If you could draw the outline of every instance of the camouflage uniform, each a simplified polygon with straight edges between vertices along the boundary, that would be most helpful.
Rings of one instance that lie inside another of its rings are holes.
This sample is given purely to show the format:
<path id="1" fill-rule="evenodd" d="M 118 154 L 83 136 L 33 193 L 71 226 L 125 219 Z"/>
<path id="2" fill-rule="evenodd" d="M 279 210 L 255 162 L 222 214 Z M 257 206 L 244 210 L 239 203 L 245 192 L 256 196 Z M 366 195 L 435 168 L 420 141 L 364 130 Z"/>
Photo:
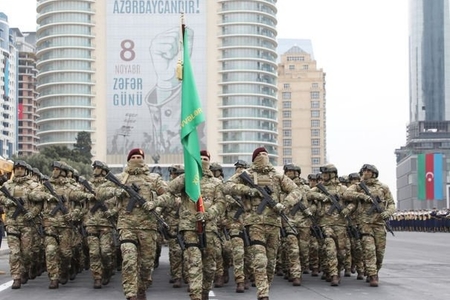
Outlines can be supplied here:
<path id="1" fill-rule="evenodd" d="M 108 284 L 114 267 L 113 260 L 113 236 L 112 234 L 114 222 L 111 218 L 111 213 L 104 202 L 96 199 L 86 202 L 86 214 L 83 222 L 86 227 L 87 238 L 87 242 L 89 250 L 89 256 L 90 268 L 94 281 L 94 288 L 101 288 L 102 284 L 104 285 Z M 94 193 L 97 188 L 108 181 L 104 178 L 105 173 L 109 170 L 105 164 L 97 161 L 93 163 L 94 171 L 94 176 L 90 182 L 91 187 Z"/>
<path id="2" fill-rule="evenodd" d="M 345 192 L 345 196 L 350 199 L 359 202 L 357 214 L 359 218 L 360 229 L 362 238 L 361 241 L 364 254 L 365 270 L 371 286 L 378 287 L 378 273 L 382 266 L 386 245 L 386 237 L 385 220 L 389 219 L 391 215 L 395 212 L 395 204 L 392 195 L 388 186 L 382 183 L 377 179 L 378 175 L 378 171 L 375 166 L 367 164 L 362 167 L 363 175 L 362 181 L 366 184 L 372 197 L 364 193 L 360 185 L 354 184 Z M 376 197 L 379 197 L 379 205 L 383 211 L 379 212 L 375 210 L 371 213 L 367 213 L 373 208 L 373 201 L 376 201 Z"/>
<path id="3" fill-rule="evenodd" d="M 225 184 L 224 192 L 233 196 L 240 196 L 245 204 L 246 213 L 244 219 L 244 225 L 247 227 L 251 245 L 249 246 L 252 258 L 252 266 L 254 273 L 258 299 L 268 299 L 269 295 L 269 288 L 274 276 L 276 264 L 277 253 L 280 241 L 280 237 L 281 219 L 276 210 L 281 211 L 285 207 L 280 202 L 279 194 L 283 193 L 287 194 L 285 201 L 293 201 L 301 196 L 300 192 L 294 182 L 287 177 L 278 173 L 268 161 L 267 151 L 263 148 L 257 148 L 254 152 L 253 165 L 246 171 L 253 180 L 255 184 L 261 187 L 267 186 L 273 191 L 271 195 L 277 206 L 273 209 L 266 206 L 262 213 L 258 214 L 256 210 L 263 199 L 257 190 L 246 185 L 242 179 L 238 174 L 233 175 Z"/>
<path id="4" fill-rule="evenodd" d="M 25 175 L 25 168 L 22 169 L 23 173 L 19 175 L 17 170 L 20 166 L 20 161 L 15 163 L 14 178 L 4 183 L 3 187 L 7 189 L 14 198 L 23 200 L 23 206 L 27 213 L 21 212 L 14 218 L 13 216 L 18 208 L 14 202 L 2 194 L 0 198 L 0 205 L 4 205 L 6 215 L 7 237 L 10 252 L 9 261 L 11 275 L 14 281 L 12 286 L 13 290 L 18 288 L 28 280 L 28 274 L 32 259 L 32 246 L 37 234 L 36 227 L 34 221 L 40 212 L 40 206 L 34 203 L 41 203 L 53 197 L 45 192 L 39 184 L 29 177 Z"/>
<path id="5" fill-rule="evenodd" d="M 67 283 L 72 261 L 72 249 L 75 229 L 73 223 L 80 214 L 79 206 L 72 203 L 79 203 L 87 199 L 91 199 L 95 196 L 82 191 L 69 180 L 66 177 L 63 162 L 54 162 L 52 176 L 49 181 L 50 184 L 53 188 L 56 195 L 61 198 L 64 208 L 60 206 L 57 199 L 53 198 L 44 203 L 43 214 L 43 223 L 45 234 L 45 251 L 47 271 L 51 282 L 49 288 L 53 289 L 58 288 L 58 281 L 62 284 Z M 63 208 L 67 209 L 67 214 L 57 207 Z"/>
<path id="6" fill-rule="evenodd" d="M 111 183 L 106 183 L 97 189 L 100 200 L 110 198 L 115 194 L 117 198 L 117 204 L 113 213 L 118 215 L 117 228 L 119 232 L 119 239 L 121 246 L 122 260 L 122 285 L 125 297 L 128 299 L 146 299 L 146 290 L 152 282 L 152 274 L 154 266 L 156 251 L 156 242 L 158 234 L 157 230 L 158 228 L 157 219 L 140 205 L 135 204 L 130 212 L 127 211 L 127 207 L 132 200 L 128 194 Z M 156 198 L 156 194 L 162 194 L 165 190 L 166 184 L 158 173 L 150 173 L 148 166 L 143 162 L 143 158 L 138 160 L 129 160 L 126 168 L 123 173 L 117 176 L 121 183 L 127 185 L 135 184 L 139 189 L 139 193 L 147 202 L 152 201 Z M 130 154 L 135 150 L 133 149 Z"/>
<path id="7" fill-rule="evenodd" d="M 185 248 L 184 256 L 188 263 L 188 274 L 190 298 L 193 300 L 208 299 L 208 294 L 212 287 L 216 269 L 217 248 L 220 247 L 216 219 L 221 217 L 224 213 L 226 205 L 225 198 L 223 194 L 221 181 L 213 176 L 209 168 L 209 164 L 203 162 L 203 174 L 200 184 L 205 210 L 206 219 L 205 223 L 206 243 L 201 251 L 202 246 L 199 241 L 197 204 L 190 200 L 185 191 L 185 178 L 184 174 L 179 176 L 168 183 L 168 192 L 158 198 L 155 202 L 156 206 L 168 207 L 173 206 L 176 201 L 177 195 L 181 195 L 181 202 L 179 210 L 180 221 L 179 224 L 179 230 L 183 237 Z"/>
<path id="8" fill-rule="evenodd" d="M 344 217 L 345 213 L 340 213 L 337 209 L 333 209 L 333 204 L 328 196 L 316 186 L 309 191 L 307 199 L 315 201 L 317 209 L 317 215 L 319 218 L 319 224 L 323 230 L 324 239 L 322 247 L 324 256 L 323 268 L 327 276 L 327 281 L 331 281 L 331 286 L 338 286 L 340 282 L 340 272 L 344 266 L 346 254 L 346 243 L 348 238 L 347 231 L 347 223 Z M 324 181 L 323 185 L 329 194 L 337 197 L 340 206 L 344 207 L 348 204 L 344 202 L 342 197 L 346 187 L 340 184 L 337 175 L 337 169 L 332 165 L 328 165 L 321 168 Z M 349 214 L 349 210 L 345 207 L 347 215 Z"/>

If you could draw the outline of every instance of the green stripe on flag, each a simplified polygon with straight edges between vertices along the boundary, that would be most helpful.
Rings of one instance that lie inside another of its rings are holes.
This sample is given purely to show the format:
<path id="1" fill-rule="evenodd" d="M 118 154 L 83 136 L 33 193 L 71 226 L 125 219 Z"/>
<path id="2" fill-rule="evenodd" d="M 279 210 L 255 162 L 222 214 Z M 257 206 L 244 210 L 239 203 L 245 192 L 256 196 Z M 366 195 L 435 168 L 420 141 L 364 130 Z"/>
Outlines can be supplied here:
<path id="1" fill-rule="evenodd" d="M 418 186 L 417 196 L 419 200 L 425 200 L 426 196 L 426 192 L 425 173 L 425 154 L 419 154 L 417 157 L 417 188 Z"/>

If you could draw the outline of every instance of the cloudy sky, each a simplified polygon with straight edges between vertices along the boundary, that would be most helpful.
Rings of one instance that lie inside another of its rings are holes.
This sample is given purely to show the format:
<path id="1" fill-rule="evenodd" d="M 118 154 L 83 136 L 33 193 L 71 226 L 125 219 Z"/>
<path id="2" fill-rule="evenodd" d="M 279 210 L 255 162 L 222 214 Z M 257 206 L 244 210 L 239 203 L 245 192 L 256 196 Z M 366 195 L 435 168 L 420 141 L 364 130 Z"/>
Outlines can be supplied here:
<path id="1" fill-rule="evenodd" d="M 327 103 L 327 139 L 328 161 L 336 165 L 341 175 L 357 171 L 365 163 L 375 164 L 380 171 L 380 180 L 388 184 L 396 199 L 396 167 L 394 150 L 406 143 L 406 126 L 408 122 L 408 0 L 278 0 L 278 38 L 311 39 L 318 67 L 326 71 Z M 0 10 L 8 15 L 10 26 L 19 28 L 23 31 L 32 31 L 36 30 L 35 17 L 36 0 L 0 0 Z"/>

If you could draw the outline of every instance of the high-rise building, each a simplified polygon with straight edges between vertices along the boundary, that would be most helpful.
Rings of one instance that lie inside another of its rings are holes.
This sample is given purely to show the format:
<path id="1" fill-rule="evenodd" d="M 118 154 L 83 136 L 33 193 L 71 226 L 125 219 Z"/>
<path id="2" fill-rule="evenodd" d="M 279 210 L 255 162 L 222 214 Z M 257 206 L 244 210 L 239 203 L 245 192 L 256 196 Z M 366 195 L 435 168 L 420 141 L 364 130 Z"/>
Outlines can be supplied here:
<path id="1" fill-rule="evenodd" d="M 16 152 L 17 144 L 17 133 L 15 125 L 16 125 L 17 113 L 17 74 L 18 52 L 14 45 L 13 36 L 11 35 L 7 17 L 4 13 L 0 12 L 0 155 L 3 157 L 10 157 Z"/>
<path id="2" fill-rule="evenodd" d="M 19 53 L 18 72 L 18 109 L 17 118 L 18 140 L 17 155 L 22 156 L 26 156 L 34 154 L 38 152 L 38 145 L 39 139 L 37 135 L 37 102 L 36 79 L 37 74 L 35 49 L 36 39 L 35 32 L 22 32 L 17 28 L 12 28 L 11 31 L 13 36 L 14 44 Z"/>
<path id="3" fill-rule="evenodd" d="M 36 45 L 37 67 L 39 71 L 37 78 L 38 104 L 38 133 L 40 140 L 39 147 L 55 145 L 72 147 L 76 140 L 77 134 L 82 131 L 94 133 L 95 129 L 94 122 L 95 116 L 95 76 L 96 72 L 95 65 L 96 58 L 95 53 L 94 15 L 95 17 L 94 1 L 89 0 L 67 1 L 57 1 L 37 0 L 37 22 L 39 26 L 36 34 L 37 40 Z M 102 56 L 97 56 L 100 61 Z"/>
<path id="4" fill-rule="evenodd" d="M 428 1 L 424 0 L 410 0 L 409 38 L 410 100 L 410 119 L 407 128 L 407 138 L 406 145 L 395 151 L 397 158 L 397 200 L 399 209 L 413 209 L 449 206 L 449 198 L 442 202 L 435 198 L 428 201 L 418 200 L 418 184 L 422 179 L 418 177 L 418 170 L 419 166 L 418 155 L 425 153 L 439 153 L 444 154 L 444 173 L 435 178 L 442 177 L 443 189 L 448 190 L 447 183 L 450 183 L 450 176 L 447 172 L 450 161 L 450 93 L 450 51 L 450 9 L 449 0 Z M 441 191 L 443 195 L 448 195 L 448 192 Z M 429 177 L 427 181 L 434 180 Z M 428 174 L 434 178 L 434 174 Z"/>
<path id="5" fill-rule="evenodd" d="M 279 40 L 279 46 L 280 60 L 278 70 L 278 87 L 279 91 L 278 116 L 279 120 L 278 131 L 280 135 L 278 140 L 279 150 L 278 166 L 292 163 L 301 167 L 303 174 L 318 173 L 320 166 L 326 163 L 326 103 L 325 74 L 322 69 L 317 69 L 317 64 L 313 57 L 311 40 L 288 40 Z M 291 47 L 286 50 L 287 46 Z M 308 52 L 303 49 L 308 49 Z"/>

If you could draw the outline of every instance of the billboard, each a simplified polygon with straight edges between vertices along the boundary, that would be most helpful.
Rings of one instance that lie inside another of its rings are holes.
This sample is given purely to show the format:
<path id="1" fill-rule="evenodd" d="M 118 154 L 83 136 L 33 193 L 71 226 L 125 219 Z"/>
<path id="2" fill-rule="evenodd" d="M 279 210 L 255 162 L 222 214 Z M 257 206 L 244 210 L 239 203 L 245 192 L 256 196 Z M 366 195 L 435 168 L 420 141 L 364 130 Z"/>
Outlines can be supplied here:
<path id="1" fill-rule="evenodd" d="M 111 156 L 123 155 L 133 148 L 140 147 L 149 155 L 164 156 L 183 153 L 180 137 L 181 95 L 181 83 L 176 76 L 176 64 L 182 59 L 181 14 L 184 13 L 185 23 L 191 33 L 191 61 L 194 69 L 195 79 L 203 110 L 206 110 L 206 75 L 205 70 L 206 44 L 206 0 L 116 0 L 107 2 L 107 48 L 106 52 L 107 74 L 107 150 L 108 162 Z M 203 129 L 199 129 L 200 147 L 205 148 L 206 138 Z"/>

